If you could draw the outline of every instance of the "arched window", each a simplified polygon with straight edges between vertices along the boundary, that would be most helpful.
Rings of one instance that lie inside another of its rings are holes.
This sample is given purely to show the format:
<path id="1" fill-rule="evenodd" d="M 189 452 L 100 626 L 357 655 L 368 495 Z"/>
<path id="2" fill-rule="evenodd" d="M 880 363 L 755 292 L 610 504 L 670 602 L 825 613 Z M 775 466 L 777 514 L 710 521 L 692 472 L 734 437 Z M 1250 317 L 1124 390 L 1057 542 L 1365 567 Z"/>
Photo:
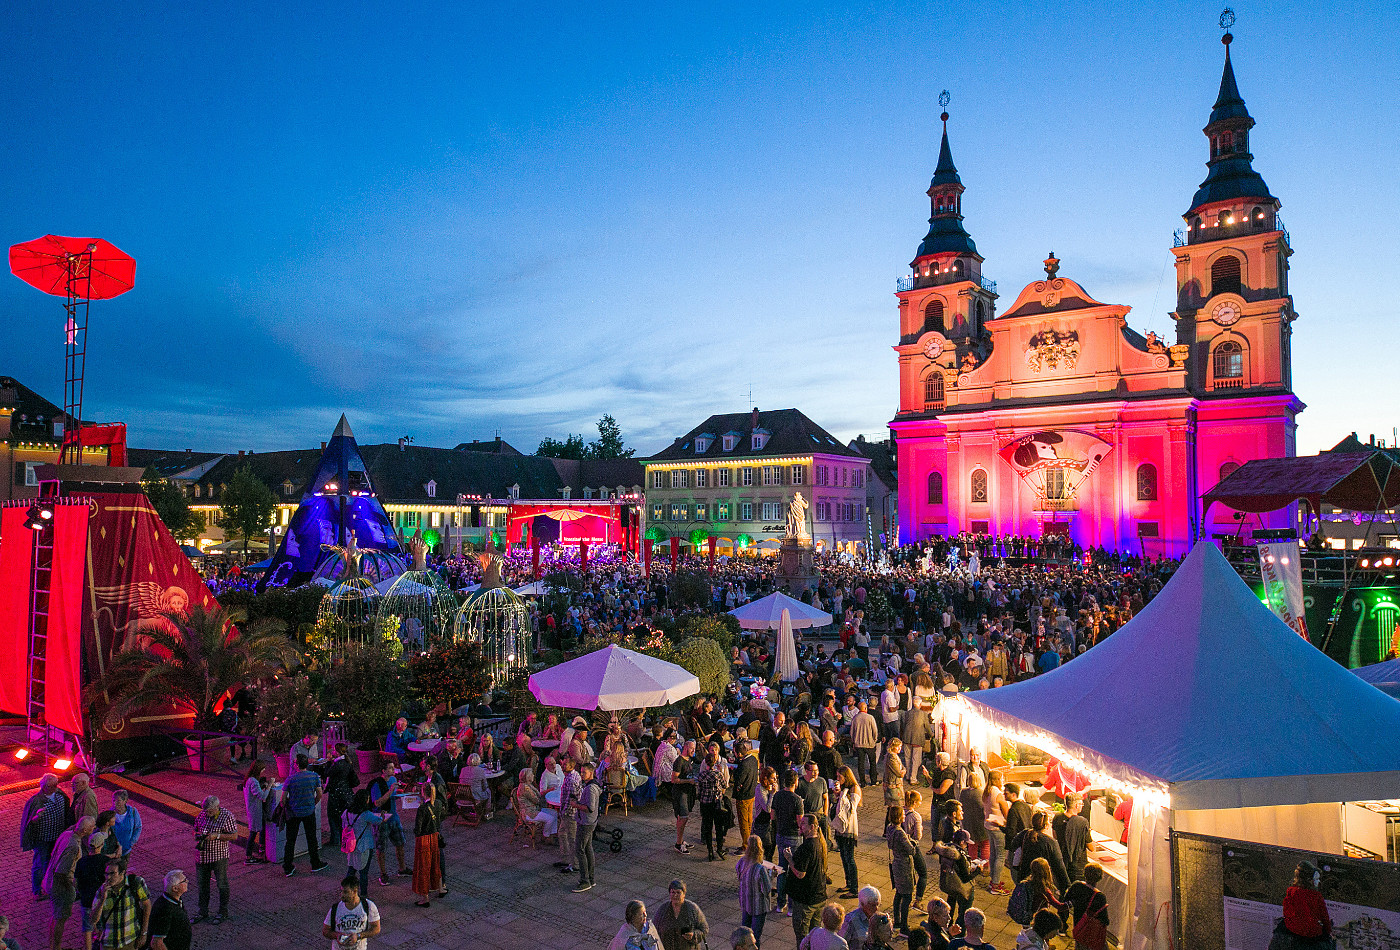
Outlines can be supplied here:
<path id="1" fill-rule="evenodd" d="M 985 304 L 983 300 L 978 299 L 975 304 L 975 314 L 977 324 L 979 328 L 984 322 L 985 318 Z"/>
<path id="2" fill-rule="evenodd" d="M 924 396 L 925 409 L 943 409 L 945 405 L 945 381 L 941 371 L 936 366 L 925 379 Z"/>
<path id="3" fill-rule="evenodd" d="M 924 315 L 924 332 L 935 331 L 944 332 L 944 302 L 939 298 L 933 298 L 926 307 Z"/>
<path id="4" fill-rule="evenodd" d="M 1213 351 L 1213 375 L 1216 380 L 1225 380 L 1242 379 L 1244 366 L 1243 349 L 1240 343 L 1234 340 L 1226 340 L 1219 344 Z"/>
<path id="5" fill-rule="evenodd" d="M 971 503 L 985 503 L 989 502 L 987 471 L 979 468 L 971 472 L 969 499 Z"/>
<path id="6" fill-rule="evenodd" d="M 930 472 L 927 481 L 927 490 L 928 504 L 933 505 L 940 505 L 944 503 L 943 490 L 943 482 L 942 475 L 937 472 Z"/>
<path id="7" fill-rule="evenodd" d="M 1219 469 L 1219 481 L 1222 481 L 1239 468 L 1239 463 L 1232 461 L 1227 461 L 1222 463 Z"/>
<path id="8" fill-rule="evenodd" d="M 1266 218 L 1264 209 L 1261 207 L 1255 207 L 1251 213 L 1251 219 L 1255 230 L 1263 230 L 1266 226 Z"/>
<path id="9" fill-rule="evenodd" d="M 1137 501 L 1156 501 L 1158 497 L 1158 475 L 1156 467 L 1148 462 L 1139 466 L 1137 470 Z"/>
<path id="10" fill-rule="evenodd" d="M 1238 258 L 1228 254 L 1220 257 L 1212 264 L 1211 273 L 1211 294 L 1215 295 L 1228 292 L 1233 293 L 1241 293 L 1241 265 Z"/>
<path id="11" fill-rule="evenodd" d="M 201 496 L 201 488 L 198 483 L 194 483 L 193 488 L 193 497 L 198 500 Z"/>

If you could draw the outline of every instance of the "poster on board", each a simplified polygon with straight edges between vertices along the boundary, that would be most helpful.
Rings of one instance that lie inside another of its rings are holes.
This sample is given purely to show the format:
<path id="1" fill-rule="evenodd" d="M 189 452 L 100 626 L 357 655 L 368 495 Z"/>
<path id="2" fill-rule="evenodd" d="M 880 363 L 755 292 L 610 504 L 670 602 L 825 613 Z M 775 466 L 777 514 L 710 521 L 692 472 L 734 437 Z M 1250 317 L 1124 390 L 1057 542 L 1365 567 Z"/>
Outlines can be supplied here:
<path id="1" fill-rule="evenodd" d="M 1400 887 L 1396 886 L 1395 864 L 1314 855 L 1320 873 L 1318 883 L 1332 921 L 1337 950 L 1400 950 Z M 1282 917 L 1282 898 L 1293 877 L 1299 854 L 1230 843 L 1221 849 L 1225 950 L 1267 950 L 1277 920 Z"/>

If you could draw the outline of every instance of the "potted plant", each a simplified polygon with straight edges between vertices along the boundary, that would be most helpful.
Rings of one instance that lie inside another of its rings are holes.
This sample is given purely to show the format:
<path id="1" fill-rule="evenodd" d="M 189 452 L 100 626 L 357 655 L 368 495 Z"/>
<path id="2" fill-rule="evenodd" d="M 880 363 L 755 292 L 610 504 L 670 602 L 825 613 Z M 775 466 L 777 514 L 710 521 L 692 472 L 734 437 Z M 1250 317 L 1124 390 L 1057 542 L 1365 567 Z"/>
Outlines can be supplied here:
<path id="1" fill-rule="evenodd" d="M 86 687 L 83 699 L 96 717 L 116 721 L 144 708 L 174 708 L 191 714 L 193 730 L 217 731 L 216 707 L 241 686 L 268 679 L 295 662 L 295 652 L 284 635 L 284 624 L 267 618 L 237 627 L 230 613 L 220 606 L 212 609 L 196 606 L 183 613 L 164 613 L 161 625 L 146 628 L 144 635 L 116 654 L 104 674 Z M 228 765 L 228 739 L 221 737 L 212 740 L 184 739 L 192 768 L 198 768 L 202 757 L 206 771 Z"/>
<path id="2" fill-rule="evenodd" d="M 290 774 L 289 750 L 292 745 L 307 735 L 320 734 L 324 712 L 306 675 L 294 675 L 277 679 L 260 692 L 257 716 L 258 735 L 273 752 L 280 779 L 285 780 Z"/>

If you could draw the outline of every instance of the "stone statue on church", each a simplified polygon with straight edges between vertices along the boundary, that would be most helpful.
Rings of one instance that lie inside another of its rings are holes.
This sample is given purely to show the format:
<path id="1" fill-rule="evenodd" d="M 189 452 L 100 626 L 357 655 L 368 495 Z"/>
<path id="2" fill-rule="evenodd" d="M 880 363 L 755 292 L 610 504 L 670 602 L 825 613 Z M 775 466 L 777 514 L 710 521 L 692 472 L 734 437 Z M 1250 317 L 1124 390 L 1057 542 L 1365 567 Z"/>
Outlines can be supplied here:
<path id="1" fill-rule="evenodd" d="M 795 493 L 789 507 L 785 538 L 797 540 L 807 540 L 809 536 L 806 526 L 806 520 L 805 513 L 809 505 L 800 491 Z"/>

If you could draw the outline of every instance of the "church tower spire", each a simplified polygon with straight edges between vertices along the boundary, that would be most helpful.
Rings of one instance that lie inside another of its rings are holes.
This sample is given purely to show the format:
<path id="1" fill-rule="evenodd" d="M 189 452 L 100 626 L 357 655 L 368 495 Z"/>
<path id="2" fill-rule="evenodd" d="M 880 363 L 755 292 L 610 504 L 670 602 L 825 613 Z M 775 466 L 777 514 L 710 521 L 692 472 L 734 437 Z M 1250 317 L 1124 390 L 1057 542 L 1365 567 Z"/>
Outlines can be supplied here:
<path id="1" fill-rule="evenodd" d="M 1279 203 L 1254 167 L 1248 134 L 1255 124 L 1240 93 L 1231 56 L 1233 13 L 1227 9 L 1221 16 L 1225 57 L 1218 94 L 1203 132 L 1209 141 L 1208 172 L 1183 217 L 1187 226 L 1175 236 L 1178 299 L 1175 313 L 1178 343 L 1191 346 L 1190 387 L 1203 394 L 1226 390 L 1270 390 L 1283 393 L 1291 389 L 1290 323 L 1296 318 L 1288 288 L 1289 238 L 1278 216 Z"/>
<path id="2" fill-rule="evenodd" d="M 938 412 L 945 408 L 945 392 L 954 384 L 963 361 L 984 356 L 984 325 L 995 316 L 996 284 L 981 277 L 983 260 L 963 223 L 961 200 L 965 189 L 952 156 L 948 130 L 948 91 L 940 93 L 942 134 L 937 165 L 927 193 L 930 203 L 929 229 L 910 265 L 911 273 L 897 283 L 900 302 L 900 341 L 895 350 L 901 354 L 901 412 Z"/>

